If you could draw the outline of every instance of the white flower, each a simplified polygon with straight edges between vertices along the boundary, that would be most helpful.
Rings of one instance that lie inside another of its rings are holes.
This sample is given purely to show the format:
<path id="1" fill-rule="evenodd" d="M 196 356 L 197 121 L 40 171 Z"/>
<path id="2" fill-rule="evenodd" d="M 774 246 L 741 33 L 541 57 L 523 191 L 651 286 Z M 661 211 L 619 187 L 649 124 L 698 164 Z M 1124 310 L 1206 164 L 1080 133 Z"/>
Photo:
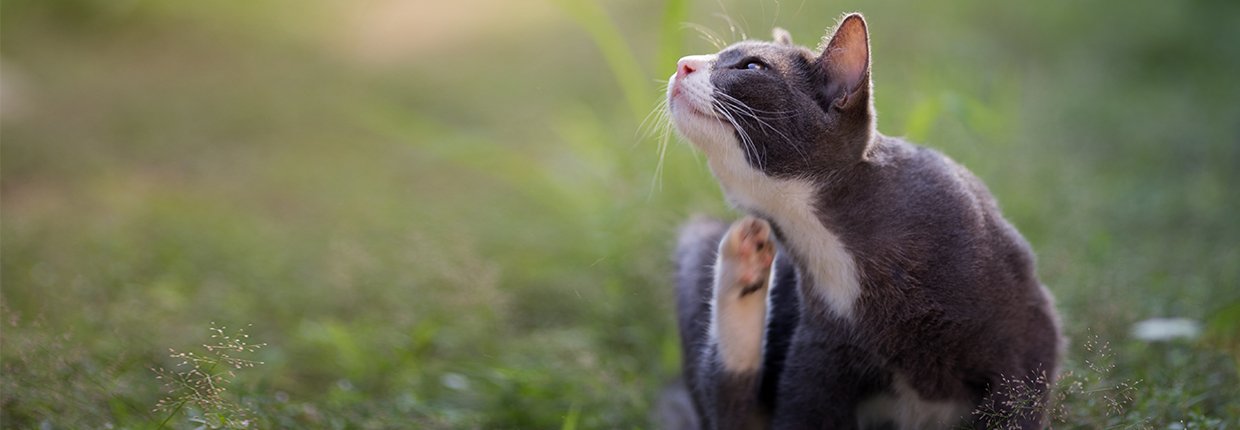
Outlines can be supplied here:
<path id="1" fill-rule="evenodd" d="M 1197 337 L 1201 330 L 1200 325 L 1197 321 L 1186 318 L 1152 318 L 1134 324 L 1131 333 L 1133 337 L 1149 342 L 1173 340 L 1179 338 L 1191 339 Z"/>

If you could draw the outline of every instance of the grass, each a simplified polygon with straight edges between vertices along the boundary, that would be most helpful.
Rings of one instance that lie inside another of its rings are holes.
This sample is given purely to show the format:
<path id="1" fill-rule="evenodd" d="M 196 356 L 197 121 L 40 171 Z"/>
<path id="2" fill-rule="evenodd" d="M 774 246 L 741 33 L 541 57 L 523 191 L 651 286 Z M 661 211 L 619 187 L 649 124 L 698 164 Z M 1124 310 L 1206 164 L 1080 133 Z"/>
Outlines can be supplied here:
<path id="1" fill-rule="evenodd" d="M 701 26 L 735 41 L 731 27 L 760 38 L 777 24 L 811 45 L 842 11 L 861 10 L 872 24 L 880 130 L 940 149 L 978 173 L 1040 255 L 1040 275 L 1056 295 L 1071 341 L 1067 369 L 1082 389 L 1063 392 L 1059 427 L 1240 428 L 1237 338 L 1240 296 L 1240 194 L 1240 89 L 1231 82 L 1240 62 L 1236 5 L 1229 2 L 1042 5 L 962 1 L 949 5 L 902 5 L 892 1 L 828 4 L 560 0 L 516 10 L 484 0 L 409 14 L 406 29 L 441 28 L 402 37 L 430 41 L 397 53 L 378 49 L 403 38 L 367 39 L 375 18 L 400 12 L 383 1 L 368 6 L 279 2 L 197 5 L 161 2 L 3 0 L 0 18 L 0 108 L 0 311 L 0 427 L 145 428 L 214 426 L 202 408 L 154 411 L 166 392 L 151 368 L 173 369 L 180 361 L 168 354 L 210 343 L 210 325 L 249 328 L 259 366 L 237 370 L 222 397 L 262 428 L 645 428 L 658 390 L 677 373 L 679 356 L 670 302 L 670 250 L 677 225 L 695 212 L 732 217 L 701 159 L 674 141 L 661 156 L 657 140 L 638 133 L 676 56 L 715 49 L 688 27 Z M 1150 343 L 1129 336 L 1131 324 L 1150 317 L 1188 317 L 1205 324 L 1201 338 Z M 1095 389 L 1127 386 L 1121 407 Z M 354 55 L 371 47 L 392 57 L 379 61 Z"/>

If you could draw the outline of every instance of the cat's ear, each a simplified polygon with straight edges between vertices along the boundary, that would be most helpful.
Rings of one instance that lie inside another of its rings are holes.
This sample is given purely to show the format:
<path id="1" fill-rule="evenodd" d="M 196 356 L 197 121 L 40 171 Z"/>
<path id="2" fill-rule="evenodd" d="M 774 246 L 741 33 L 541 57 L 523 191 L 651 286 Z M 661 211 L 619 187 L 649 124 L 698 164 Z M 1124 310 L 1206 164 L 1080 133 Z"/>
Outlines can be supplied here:
<path id="1" fill-rule="evenodd" d="M 870 50 L 867 26 L 861 14 L 853 13 L 844 17 L 834 32 L 827 41 L 817 62 L 825 74 L 826 80 L 824 94 L 833 106 L 841 109 L 853 106 L 859 102 L 868 103 L 870 83 Z"/>
<path id="2" fill-rule="evenodd" d="M 793 42 L 791 34 L 786 30 L 782 28 L 775 27 L 772 32 L 772 37 L 775 43 L 780 45 L 789 46 L 793 46 Z"/>

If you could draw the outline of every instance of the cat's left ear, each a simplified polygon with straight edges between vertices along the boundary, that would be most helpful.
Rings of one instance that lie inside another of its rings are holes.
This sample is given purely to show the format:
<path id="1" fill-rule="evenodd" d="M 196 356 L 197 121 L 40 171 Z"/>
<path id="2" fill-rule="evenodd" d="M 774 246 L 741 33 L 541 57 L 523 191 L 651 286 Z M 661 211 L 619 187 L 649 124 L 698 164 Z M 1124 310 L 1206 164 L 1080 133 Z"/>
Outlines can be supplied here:
<path id="1" fill-rule="evenodd" d="M 824 94 L 832 106 L 842 109 L 854 106 L 859 102 L 868 104 L 870 84 L 870 50 L 867 26 L 861 14 L 853 13 L 844 17 L 830 38 L 817 61 L 817 65 L 825 72 L 826 81 Z"/>
<path id="2" fill-rule="evenodd" d="M 772 36 L 775 43 L 780 45 L 789 46 L 794 46 L 791 34 L 786 30 L 782 28 L 775 27 L 772 32 Z"/>

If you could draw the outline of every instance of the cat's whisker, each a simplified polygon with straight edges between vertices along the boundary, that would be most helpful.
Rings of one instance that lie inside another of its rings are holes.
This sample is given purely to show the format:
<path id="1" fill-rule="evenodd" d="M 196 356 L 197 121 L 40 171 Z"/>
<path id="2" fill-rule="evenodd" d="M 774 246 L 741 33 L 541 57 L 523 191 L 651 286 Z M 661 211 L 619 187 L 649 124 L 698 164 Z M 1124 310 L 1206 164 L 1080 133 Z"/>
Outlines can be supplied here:
<path id="1" fill-rule="evenodd" d="M 652 197 L 657 188 L 661 192 L 663 183 L 662 179 L 665 163 L 666 152 L 670 142 L 670 123 L 669 126 L 664 128 L 658 143 L 658 158 L 652 183 L 651 195 Z"/>
<path id="2" fill-rule="evenodd" d="M 789 116 L 773 117 L 767 117 L 770 119 L 784 119 L 799 116 L 799 112 L 794 110 L 782 111 L 770 111 L 753 108 L 732 96 L 722 92 L 717 92 L 716 95 L 725 97 L 726 99 L 735 103 L 747 110 L 754 113 L 761 113 L 777 115 L 787 115 Z"/>
<path id="3" fill-rule="evenodd" d="M 757 120 L 768 119 L 773 120 L 788 119 L 798 117 L 799 115 L 792 112 L 787 112 L 789 115 L 779 116 L 758 115 L 759 112 L 771 112 L 756 109 L 749 106 L 738 99 L 725 93 L 720 92 L 715 95 L 717 96 L 724 97 L 722 101 L 727 103 L 738 109 L 743 109 L 745 114 Z M 763 120 L 763 125 L 770 125 Z M 777 112 L 782 114 L 783 112 Z"/>
<path id="4" fill-rule="evenodd" d="M 733 107 L 736 113 L 754 119 L 761 126 L 769 129 L 773 132 L 778 134 L 787 141 L 788 137 L 767 122 L 761 117 L 755 113 L 754 109 L 737 99 L 724 93 L 716 94 L 725 98 L 723 102 L 728 104 Z M 767 117 L 767 119 L 783 119 L 797 117 L 795 115 L 784 117 Z"/>
<path id="5" fill-rule="evenodd" d="M 716 14 L 716 16 L 720 17 L 728 24 L 733 40 L 737 40 L 737 33 L 740 33 L 740 40 L 748 40 L 748 37 L 744 29 L 737 24 L 735 20 L 732 19 L 727 9 L 723 4 L 721 0 L 716 0 L 722 12 Z"/>
<path id="6" fill-rule="evenodd" d="M 667 115 L 668 107 L 668 102 L 666 98 L 661 98 L 655 104 L 654 108 L 645 116 L 637 128 L 637 132 L 640 138 L 644 139 L 652 136 L 655 129 L 661 125 L 670 125 L 669 119 Z"/>
<path id="7" fill-rule="evenodd" d="M 775 10 L 771 22 L 768 26 L 773 28 L 776 27 L 781 13 L 782 5 L 779 0 L 774 0 Z"/>
<path id="8" fill-rule="evenodd" d="M 743 137 L 747 142 L 752 143 L 752 139 L 749 138 L 748 133 L 739 123 L 734 115 L 735 114 L 742 114 L 735 107 L 720 100 L 716 100 L 715 104 L 722 115 L 724 115 L 733 125 L 739 133 L 743 134 Z"/>
<path id="9" fill-rule="evenodd" d="M 707 27 L 699 24 L 689 22 L 681 23 L 681 27 L 695 30 L 703 40 L 713 45 L 717 50 L 721 50 L 727 45 L 720 36 Z"/>
<path id="10" fill-rule="evenodd" d="M 666 151 L 670 140 L 672 124 L 669 101 L 667 98 L 660 98 L 639 125 L 638 130 L 640 137 L 639 142 L 649 139 L 658 131 L 659 136 L 657 142 L 658 157 L 655 170 L 651 182 L 651 188 L 648 198 L 653 198 L 655 192 L 662 189 L 662 180 L 665 162 Z M 663 93 L 667 92 L 670 82 L 663 81 Z"/>
<path id="11" fill-rule="evenodd" d="M 739 101 L 723 100 L 721 101 L 735 108 L 739 113 L 744 115 L 745 117 L 752 118 L 760 122 L 762 126 L 774 129 L 766 120 L 780 120 L 794 118 L 800 115 L 773 116 L 759 115 L 750 108 Z"/>
<path id="12" fill-rule="evenodd" d="M 802 0 L 793 14 L 794 16 L 799 15 L 800 15 L 804 8 L 806 1 L 807 0 Z"/>
<path id="13" fill-rule="evenodd" d="M 665 170 L 667 150 L 670 144 L 671 136 L 670 132 L 666 131 L 662 133 L 657 145 L 658 156 L 652 184 L 652 194 L 656 189 L 661 191 L 663 184 L 663 175 Z"/>
<path id="14" fill-rule="evenodd" d="M 741 139 L 747 154 L 751 154 L 759 170 L 763 170 L 762 161 L 757 147 L 747 132 L 739 123 L 732 114 L 734 109 L 728 109 L 728 106 L 714 99 L 711 104 L 716 107 L 716 111 L 720 113 L 733 127 Z"/>
<path id="15" fill-rule="evenodd" d="M 761 114 L 750 110 L 746 107 L 742 105 L 737 105 L 733 102 L 727 102 L 731 103 L 738 109 L 745 111 L 746 115 L 767 120 L 780 120 L 794 118 L 798 116 L 791 114 L 778 116 Z"/>
<path id="16" fill-rule="evenodd" d="M 657 146 L 658 157 L 651 183 L 651 189 L 648 198 L 653 198 L 654 192 L 662 190 L 662 179 L 664 170 L 666 153 L 670 141 L 671 131 L 671 120 L 666 101 L 660 103 L 652 115 L 655 115 L 653 124 L 647 132 L 647 136 L 643 140 L 650 137 L 657 128 L 659 131 L 659 137 L 657 141 Z"/>
<path id="17" fill-rule="evenodd" d="M 757 115 L 753 113 L 754 109 L 738 99 L 725 93 L 717 93 L 716 96 L 722 96 L 721 104 L 727 104 L 731 106 L 736 114 L 751 118 L 757 122 L 760 127 L 766 128 L 780 137 L 788 145 L 798 152 L 804 162 L 809 166 L 809 158 L 807 153 L 792 139 Z M 747 113 L 740 110 L 741 108 L 750 111 Z M 794 115 L 787 118 L 796 117 Z"/>
<path id="18" fill-rule="evenodd" d="M 744 117 L 750 118 L 757 122 L 761 128 L 765 128 L 776 134 L 788 144 L 792 144 L 794 143 L 791 138 L 761 118 L 751 113 L 747 113 L 739 110 L 735 110 L 735 113 Z"/>

